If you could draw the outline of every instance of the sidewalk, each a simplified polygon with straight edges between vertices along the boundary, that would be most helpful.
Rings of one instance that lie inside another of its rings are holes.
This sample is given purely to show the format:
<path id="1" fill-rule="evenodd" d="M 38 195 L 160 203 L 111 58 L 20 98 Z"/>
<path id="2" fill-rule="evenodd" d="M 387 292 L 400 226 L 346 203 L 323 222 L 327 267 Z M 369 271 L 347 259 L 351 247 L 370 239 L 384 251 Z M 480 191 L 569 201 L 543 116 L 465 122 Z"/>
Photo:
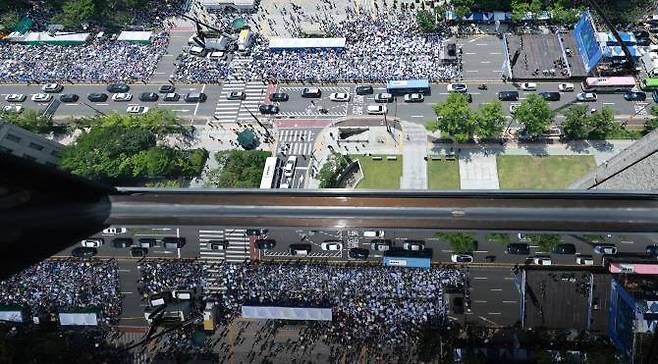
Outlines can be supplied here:
<path id="1" fill-rule="evenodd" d="M 428 135 L 426 129 L 421 125 L 407 122 L 403 122 L 402 125 L 404 133 L 406 139 L 402 143 L 403 166 L 402 173 L 400 180 L 400 189 L 427 189 L 427 162 L 425 158 L 427 155 L 427 145 Z"/>

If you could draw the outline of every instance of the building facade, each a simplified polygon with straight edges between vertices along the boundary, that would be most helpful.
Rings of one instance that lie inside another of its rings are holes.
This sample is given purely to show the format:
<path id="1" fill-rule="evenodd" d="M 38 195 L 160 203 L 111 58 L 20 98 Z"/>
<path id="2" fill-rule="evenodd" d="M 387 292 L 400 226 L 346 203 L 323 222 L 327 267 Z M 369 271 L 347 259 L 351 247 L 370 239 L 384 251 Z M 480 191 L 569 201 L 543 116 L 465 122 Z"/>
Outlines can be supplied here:
<path id="1" fill-rule="evenodd" d="M 63 146 L 57 142 L 49 140 L 37 134 L 31 132 L 7 122 L 0 121 L 0 151 L 43 164 L 51 166 L 59 166 L 60 156 Z"/>

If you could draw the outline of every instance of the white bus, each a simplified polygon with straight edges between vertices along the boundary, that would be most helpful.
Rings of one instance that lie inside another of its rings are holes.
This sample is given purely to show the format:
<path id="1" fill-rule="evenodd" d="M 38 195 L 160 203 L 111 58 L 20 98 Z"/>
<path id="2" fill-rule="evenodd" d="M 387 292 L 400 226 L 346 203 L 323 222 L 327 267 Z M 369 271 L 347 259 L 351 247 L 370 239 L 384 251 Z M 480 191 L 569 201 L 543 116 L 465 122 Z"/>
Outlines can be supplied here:
<path id="1" fill-rule="evenodd" d="M 268 157 L 266 160 L 262 176 L 260 187 L 262 189 L 269 189 L 273 188 L 274 179 L 276 174 L 276 171 L 279 167 L 280 162 L 277 157 Z"/>

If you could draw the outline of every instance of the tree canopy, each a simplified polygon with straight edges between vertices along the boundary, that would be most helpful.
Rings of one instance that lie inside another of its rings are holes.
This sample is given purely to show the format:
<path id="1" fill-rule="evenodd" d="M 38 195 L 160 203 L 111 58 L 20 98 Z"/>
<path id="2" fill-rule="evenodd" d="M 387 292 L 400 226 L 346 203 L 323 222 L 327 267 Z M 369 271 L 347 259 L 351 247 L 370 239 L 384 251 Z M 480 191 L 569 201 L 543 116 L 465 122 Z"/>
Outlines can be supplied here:
<path id="1" fill-rule="evenodd" d="M 51 119 L 43 116 L 42 114 L 33 109 L 26 109 L 21 113 L 5 113 L 1 115 L 3 119 L 22 128 L 35 133 L 44 134 L 49 133 L 55 129 Z"/>
<path id="2" fill-rule="evenodd" d="M 553 252 L 556 248 L 561 242 L 561 238 L 559 234 L 528 234 L 528 239 L 534 244 L 538 245 L 541 251 L 548 253 Z"/>
<path id="3" fill-rule="evenodd" d="M 448 242 L 451 246 L 452 250 L 456 253 L 462 253 L 471 252 L 477 249 L 477 241 L 474 234 L 470 233 L 456 232 L 439 232 L 435 234 L 437 238 Z"/>
<path id="4" fill-rule="evenodd" d="M 416 21 L 419 27 L 422 32 L 430 33 L 435 31 L 436 29 L 435 17 L 430 11 L 426 10 L 419 10 L 416 14 Z"/>
<path id="5" fill-rule="evenodd" d="M 434 111 L 438 119 L 426 123 L 426 128 L 431 131 L 441 130 L 449 134 L 456 142 L 463 142 L 471 140 L 477 129 L 475 113 L 470 109 L 467 97 L 460 93 L 450 93 L 446 101 L 438 103 L 434 107 Z"/>
<path id="6" fill-rule="evenodd" d="M 537 94 L 530 94 L 517 108 L 514 114 L 514 118 L 522 124 L 524 125 L 524 130 L 525 134 L 531 137 L 535 137 L 539 136 L 545 132 L 551 124 L 555 116 L 555 112 L 551 110 L 550 105 L 544 98 Z"/>
<path id="7" fill-rule="evenodd" d="M 259 188 L 264 166 L 267 157 L 271 156 L 271 152 L 255 150 L 228 150 L 217 152 L 214 157 L 220 166 L 209 173 L 209 184 L 214 187 L 225 188 Z"/>
<path id="8" fill-rule="evenodd" d="M 317 177 L 320 182 L 319 188 L 333 188 L 337 187 L 337 178 L 340 173 L 350 162 L 349 157 L 338 153 L 334 153 L 328 157 L 325 163 L 318 172 Z"/>
<path id="9" fill-rule="evenodd" d="M 594 113 L 590 113 L 586 105 L 574 105 L 565 112 L 565 120 L 561 125 L 564 135 L 568 138 L 577 140 L 580 139 L 604 139 L 624 128 L 614 120 L 614 110 L 606 106 Z"/>
<path id="10" fill-rule="evenodd" d="M 502 105 L 500 101 L 496 100 L 491 102 L 481 104 L 476 113 L 477 125 L 476 132 L 479 137 L 485 139 L 489 139 L 500 138 L 504 129 L 505 115 L 502 109 Z"/>

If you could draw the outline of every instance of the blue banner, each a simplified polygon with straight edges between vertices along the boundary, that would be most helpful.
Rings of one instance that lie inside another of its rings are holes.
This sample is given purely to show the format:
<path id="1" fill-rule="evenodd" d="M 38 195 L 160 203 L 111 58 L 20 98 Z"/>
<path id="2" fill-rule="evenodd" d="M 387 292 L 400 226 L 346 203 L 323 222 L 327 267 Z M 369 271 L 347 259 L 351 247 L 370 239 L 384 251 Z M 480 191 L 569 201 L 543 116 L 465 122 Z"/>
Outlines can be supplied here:
<path id="1" fill-rule="evenodd" d="M 578 51 L 581 57 L 587 73 L 589 73 L 596 66 L 603 56 L 603 50 L 597 38 L 596 31 L 592 22 L 590 13 L 587 11 L 582 14 L 580 19 L 576 24 L 573 33 Z"/>

